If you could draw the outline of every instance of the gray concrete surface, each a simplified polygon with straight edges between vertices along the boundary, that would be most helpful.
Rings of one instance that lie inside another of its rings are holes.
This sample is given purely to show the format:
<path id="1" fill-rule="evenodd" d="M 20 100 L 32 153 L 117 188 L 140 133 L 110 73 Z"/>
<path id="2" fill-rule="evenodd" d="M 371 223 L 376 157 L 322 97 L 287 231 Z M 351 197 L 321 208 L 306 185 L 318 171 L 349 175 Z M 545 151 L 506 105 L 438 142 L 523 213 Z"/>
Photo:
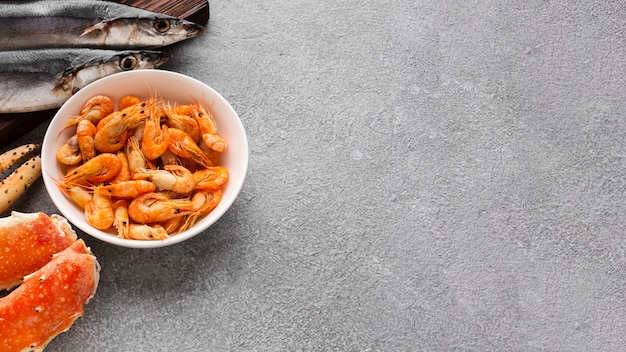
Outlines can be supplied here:
<path id="1" fill-rule="evenodd" d="M 230 211 L 207 232 L 183 244 L 155 250 L 122 249 L 85 237 L 103 266 L 99 291 L 75 326 L 49 344 L 48 351 L 626 351 L 626 206 L 624 202 L 626 153 L 626 6 L 618 0 L 438 1 L 248 1 L 211 1 L 211 23 L 203 36 L 176 46 L 168 69 L 194 76 L 221 92 L 240 114 L 250 141 L 250 169 L 241 194 Z M 16 206 L 22 211 L 56 211 L 39 182 Z M 41 140 L 46 126 L 42 126 L 15 143 Z"/>

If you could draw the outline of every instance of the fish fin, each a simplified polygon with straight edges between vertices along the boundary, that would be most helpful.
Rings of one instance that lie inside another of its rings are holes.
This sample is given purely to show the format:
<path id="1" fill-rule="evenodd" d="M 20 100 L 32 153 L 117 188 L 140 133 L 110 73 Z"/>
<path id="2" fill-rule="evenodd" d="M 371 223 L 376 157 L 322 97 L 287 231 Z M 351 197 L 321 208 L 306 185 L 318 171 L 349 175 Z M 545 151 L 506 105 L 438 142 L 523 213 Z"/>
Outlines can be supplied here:
<path id="1" fill-rule="evenodd" d="M 81 35 L 82 36 L 84 36 L 96 31 L 101 31 L 106 30 L 106 28 L 114 21 L 112 20 L 105 20 L 85 29 Z"/>
<path id="2" fill-rule="evenodd" d="M 72 82 L 74 75 L 74 68 L 67 68 L 63 74 L 57 81 L 54 88 L 53 87 L 53 92 L 66 92 L 72 89 Z M 72 94 L 74 93 L 73 91 Z"/>

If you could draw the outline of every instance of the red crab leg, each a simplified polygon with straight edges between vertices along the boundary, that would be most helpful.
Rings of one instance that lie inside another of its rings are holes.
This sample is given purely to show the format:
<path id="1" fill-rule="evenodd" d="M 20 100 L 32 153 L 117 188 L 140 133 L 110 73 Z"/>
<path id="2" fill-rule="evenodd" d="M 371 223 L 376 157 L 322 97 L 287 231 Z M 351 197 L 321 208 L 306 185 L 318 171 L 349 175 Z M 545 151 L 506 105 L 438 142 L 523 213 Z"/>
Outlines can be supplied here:
<path id="1" fill-rule="evenodd" d="M 22 282 L 23 277 L 37 270 L 46 264 L 50 259 L 51 255 L 59 252 L 70 246 L 76 239 L 76 235 L 64 218 L 56 215 L 49 216 L 43 213 L 23 213 L 13 212 L 10 217 L 0 218 L 0 290 L 10 289 L 18 285 Z"/>
<path id="2" fill-rule="evenodd" d="M 57 335 L 69 329 L 75 320 L 83 314 L 83 307 L 95 293 L 99 279 L 100 265 L 82 240 L 78 240 L 69 247 L 63 251 L 54 255 L 50 262 L 37 271 L 27 276 L 22 284 L 8 295 L 0 300 L 0 352 L 19 351 L 42 351 L 49 342 Z"/>

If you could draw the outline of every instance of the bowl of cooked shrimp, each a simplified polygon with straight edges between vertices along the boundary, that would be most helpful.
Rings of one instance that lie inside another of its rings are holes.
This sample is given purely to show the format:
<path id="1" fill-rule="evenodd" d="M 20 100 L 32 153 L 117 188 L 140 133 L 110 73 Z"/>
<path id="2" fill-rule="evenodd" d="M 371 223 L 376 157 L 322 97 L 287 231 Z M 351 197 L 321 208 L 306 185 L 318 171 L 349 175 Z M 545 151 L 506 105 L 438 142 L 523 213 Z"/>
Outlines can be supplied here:
<path id="1" fill-rule="evenodd" d="M 174 72 L 162 70 L 138 70 L 120 73 L 100 79 L 78 91 L 62 105 L 49 124 L 42 145 L 42 177 L 50 198 L 61 213 L 80 230 L 103 241 L 124 247 L 147 248 L 161 247 L 181 242 L 204 232 L 224 215 L 237 198 L 243 185 L 248 163 L 248 143 L 243 125 L 234 109 L 217 91 L 197 79 Z"/>

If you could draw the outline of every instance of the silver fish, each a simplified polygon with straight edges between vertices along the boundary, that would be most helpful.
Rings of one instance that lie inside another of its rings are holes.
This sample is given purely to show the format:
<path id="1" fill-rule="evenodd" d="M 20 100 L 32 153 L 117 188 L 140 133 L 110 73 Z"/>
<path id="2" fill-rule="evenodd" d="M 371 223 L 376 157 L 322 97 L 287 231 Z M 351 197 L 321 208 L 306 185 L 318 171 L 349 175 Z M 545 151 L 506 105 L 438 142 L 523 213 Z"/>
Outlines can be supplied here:
<path id="1" fill-rule="evenodd" d="M 189 21 L 109 1 L 89 0 L 53 0 L 35 1 L 0 1 L 0 50 L 10 50 L 71 47 L 110 48 L 120 49 L 125 48 L 156 48 L 165 46 L 200 35 L 204 30 L 203 26 Z"/>
<path id="2" fill-rule="evenodd" d="M 161 51 L 140 50 L 126 51 L 120 51 L 97 49 L 80 49 L 38 49 L 11 51 L 0 51 L 0 113 L 11 113 L 37 111 L 60 107 L 73 94 L 88 84 L 100 78 L 119 72 L 138 69 L 149 69 L 156 68 L 168 61 L 171 55 Z"/>

